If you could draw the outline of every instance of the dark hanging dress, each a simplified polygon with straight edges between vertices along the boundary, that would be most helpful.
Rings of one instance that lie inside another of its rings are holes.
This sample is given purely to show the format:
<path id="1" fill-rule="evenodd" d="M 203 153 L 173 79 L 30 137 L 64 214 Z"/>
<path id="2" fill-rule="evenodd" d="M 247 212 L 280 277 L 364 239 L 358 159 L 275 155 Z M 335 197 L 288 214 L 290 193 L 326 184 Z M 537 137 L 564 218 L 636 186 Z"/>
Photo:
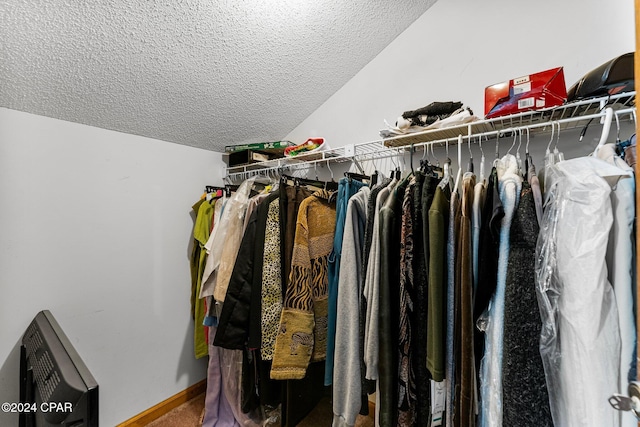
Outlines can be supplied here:
<path id="1" fill-rule="evenodd" d="M 398 410 L 397 427 L 412 427 L 415 423 L 417 398 L 416 394 L 415 367 L 415 345 L 414 336 L 415 312 L 414 308 L 415 294 L 415 278 L 413 265 L 415 257 L 415 234 L 413 217 L 415 188 L 418 183 L 414 176 L 410 181 L 405 192 L 402 207 L 400 242 L 400 270 L 399 293 L 398 376 Z"/>
<path id="2" fill-rule="evenodd" d="M 381 244 L 380 249 L 381 256 L 380 275 L 379 306 L 379 385 L 380 393 L 379 397 L 380 407 L 379 411 L 380 427 L 393 427 L 397 419 L 397 400 L 398 378 L 397 372 L 398 354 L 397 356 L 399 313 L 399 296 L 398 287 L 400 276 L 400 232 L 402 203 L 407 184 L 406 180 L 394 188 L 380 212 L 381 223 L 379 232 Z"/>
<path id="3" fill-rule="evenodd" d="M 505 295 L 503 366 L 503 427 L 542 427 L 553 426 L 543 365 L 539 350 L 541 327 L 541 320 L 535 288 L 536 284 L 534 271 L 536 243 L 539 231 L 533 194 L 529 183 L 525 181 L 522 187 L 520 201 L 510 229 L 510 247 Z"/>
<path id="4" fill-rule="evenodd" d="M 498 184 L 497 171 L 494 166 L 488 180 L 485 202 L 482 211 L 482 224 L 480 234 L 479 263 L 479 274 L 477 291 L 474 297 L 473 322 L 475 326 L 474 333 L 474 352 L 477 377 L 480 372 L 480 363 L 484 354 L 485 340 L 485 333 L 477 328 L 477 322 L 489 303 L 497 285 L 497 271 L 500 227 L 502 219 L 505 215 L 503 206 L 498 193 Z"/>

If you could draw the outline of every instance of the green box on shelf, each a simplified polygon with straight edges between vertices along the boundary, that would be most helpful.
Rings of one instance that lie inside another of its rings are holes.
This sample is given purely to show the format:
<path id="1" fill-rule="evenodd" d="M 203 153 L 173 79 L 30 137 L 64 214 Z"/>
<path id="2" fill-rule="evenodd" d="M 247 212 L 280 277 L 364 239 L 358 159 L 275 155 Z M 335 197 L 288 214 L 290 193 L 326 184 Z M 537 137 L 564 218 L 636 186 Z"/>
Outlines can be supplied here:
<path id="1" fill-rule="evenodd" d="M 263 142 L 246 144 L 234 145 L 225 146 L 225 153 L 232 153 L 240 151 L 252 150 L 257 151 L 272 151 L 276 152 L 280 151 L 284 152 L 284 148 L 295 145 L 290 141 L 274 141 L 272 142 Z"/>

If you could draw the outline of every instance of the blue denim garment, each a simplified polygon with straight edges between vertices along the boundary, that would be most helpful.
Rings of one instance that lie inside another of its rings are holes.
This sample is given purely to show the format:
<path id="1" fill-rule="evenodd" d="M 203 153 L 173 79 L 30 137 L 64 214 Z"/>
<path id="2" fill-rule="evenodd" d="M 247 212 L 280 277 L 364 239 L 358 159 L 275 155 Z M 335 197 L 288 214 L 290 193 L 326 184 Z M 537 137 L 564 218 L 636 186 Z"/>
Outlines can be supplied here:
<path id="1" fill-rule="evenodd" d="M 334 237 L 333 249 L 329 256 L 328 263 L 328 313 L 327 346 L 325 368 L 325 378 L 324 383 L 327 387 L 332 384 L 335 340 L 337 301 L 339 272 L 343 238 L 348 201 L 361 187 L 367 185 L 359 181 L 348 178 L 342 178 L 339 182 L 338 193 L 336 203 L 336 227 Z"/>

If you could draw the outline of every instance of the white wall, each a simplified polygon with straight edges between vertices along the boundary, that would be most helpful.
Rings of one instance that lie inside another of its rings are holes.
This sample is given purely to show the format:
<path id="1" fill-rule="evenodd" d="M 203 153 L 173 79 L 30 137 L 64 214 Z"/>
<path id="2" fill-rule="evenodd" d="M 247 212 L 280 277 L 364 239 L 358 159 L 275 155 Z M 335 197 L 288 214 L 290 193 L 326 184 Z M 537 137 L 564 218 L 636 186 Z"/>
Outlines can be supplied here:
<path id="1" fill-rule="evenodd" d="M 516 2 L 508 0 L 439 0 L 351 80 L 285 138 L 300 143 L 310 136 L 324 136 L 332 147 L 380 139 L 377 132 L 384 127 L 384 119 L 392 123 L 405 111 L 422 107 L 434 101 L 461 101 L 480 117 L 484 116 L 484 88 L 492 84 L 555 67 L 564 66 L 567 88 L 593 68 L 618 55 L 635 50 L 634 0 L 543 0 L 535 2 Z"/>
<path id="2" fill-rule="evenodd" d="M 189 258 L 192 227 L 191 206 L 199 197 L 206 184 L 221 184 L 222 170 L 221 154 L 0 108 L 0 402 L 18 400 L 18 344 L 25 329 L 39 310 L 50 309 L 99 383 L 100 389 L 100 425 L 112 426 L 133 416 L 203 379 L 206 372 L 206 362 L 193 357 L 193 323 L 190 316 L 190 281 Z M 17 425 L 17 421 L 0 412 L 0 425 Z"/>

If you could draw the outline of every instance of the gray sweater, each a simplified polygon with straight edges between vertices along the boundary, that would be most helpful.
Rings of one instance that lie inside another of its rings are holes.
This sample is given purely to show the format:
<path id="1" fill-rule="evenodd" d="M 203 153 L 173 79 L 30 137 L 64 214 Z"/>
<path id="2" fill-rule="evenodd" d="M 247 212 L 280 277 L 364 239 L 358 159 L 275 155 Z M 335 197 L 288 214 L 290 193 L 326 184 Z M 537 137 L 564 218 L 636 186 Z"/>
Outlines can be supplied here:
<path id="1" fill-rule="evenodd" d="M 378 317 L 380 273 L 380 235 L 379 231 L 380 225 L 380 210 L 386 201 L 396 181 L 395 180 L 390 183 L 384 189 L 380 191 L 376 199 L 375 206 L 372 241 L 365 278 L 364 291 L 364 296 L 367 301 L 365 317 L 364 352 L 364 359 L 366 367 L 365 378 L 369 380 L 378 380 L 378 361 L 379 339 Z"/>
<path id="2" fill-rule="evenodd" d="M 363 187 L 348 201 L 342 249 L 341 267 L 339 271 L 333 380 L 333 408 L 334 416 L 333 427 L 353 426 L 360 409 L 362 401 L 361 360 L 360 348 L 358 344 L 360 331 L 359 325 L 360 291 L 360 282 L 364 280 L 361 267 L 364 242 L 364 234 L 367 218 L 367 203 L 370 191 L 368 187 Z"/>

